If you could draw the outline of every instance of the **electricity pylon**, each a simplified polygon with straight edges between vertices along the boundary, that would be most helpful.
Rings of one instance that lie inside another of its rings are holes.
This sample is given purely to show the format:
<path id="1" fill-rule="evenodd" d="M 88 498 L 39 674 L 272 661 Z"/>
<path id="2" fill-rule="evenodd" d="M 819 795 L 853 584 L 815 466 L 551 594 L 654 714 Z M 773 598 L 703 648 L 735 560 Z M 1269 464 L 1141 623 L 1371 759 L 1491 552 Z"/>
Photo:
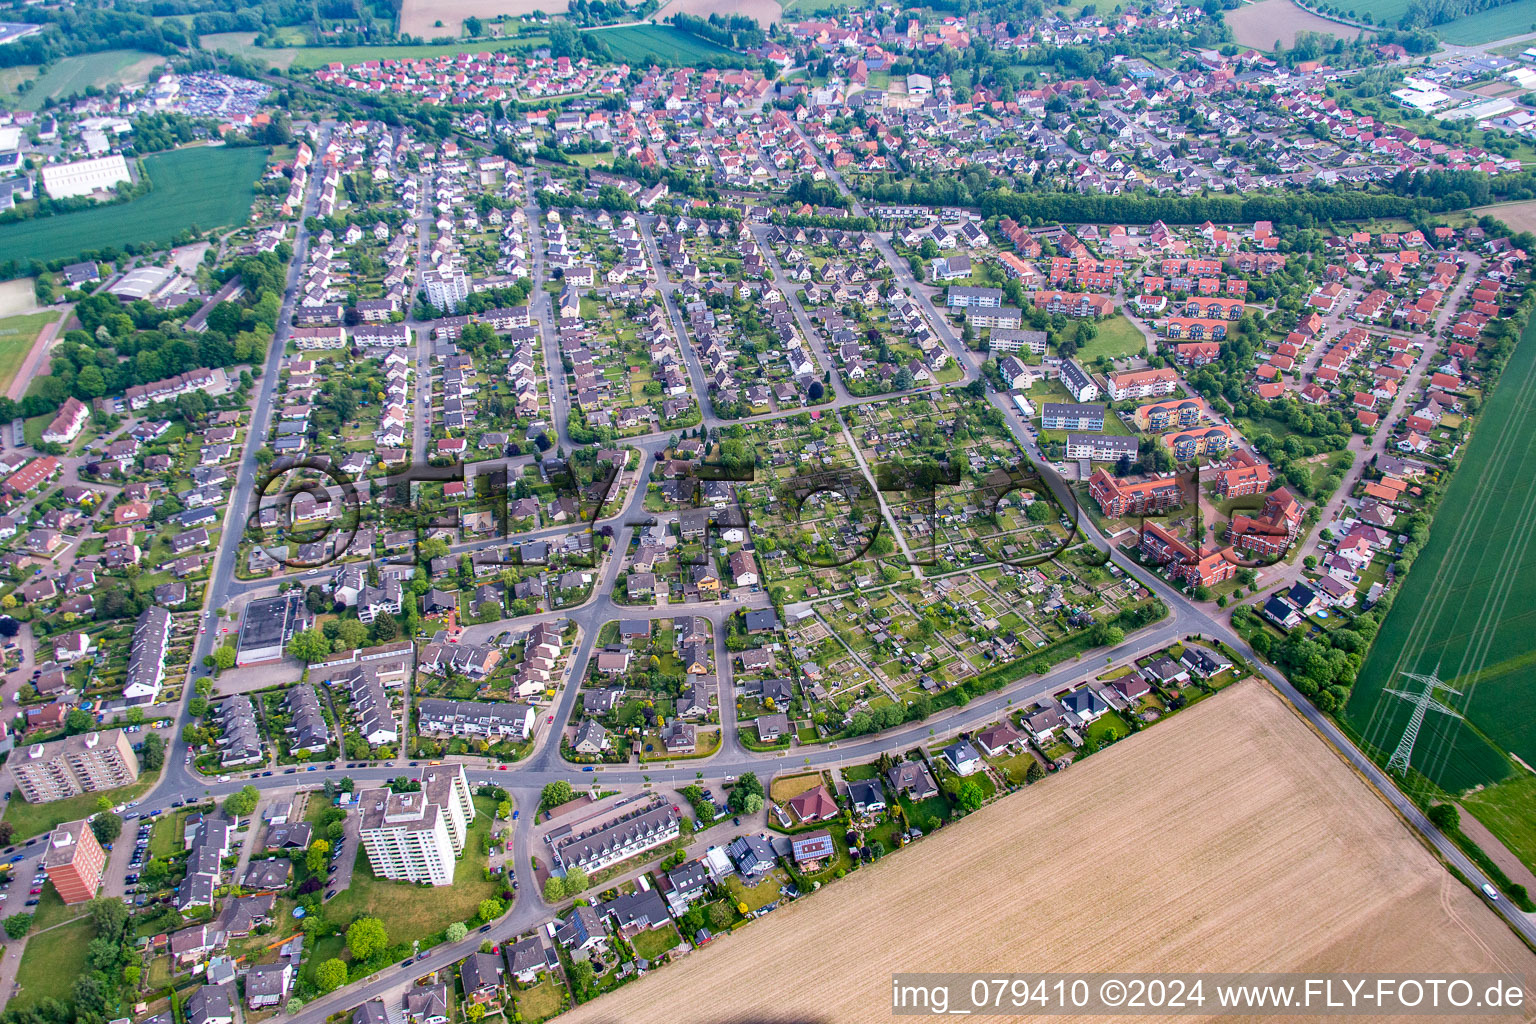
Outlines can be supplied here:
<path id="1" fill-rule="evenodd" d="M 1424 683 L 1425 689 L 1417 694 L 1387 687 L 1384 692 L 1410 701 L 1414 709 L 1407 726 L 1396 748 L 1387 762 L 1386 769 L 1389 774 L 1395 770 L 1406 777 L 1417 735 L 1428 711 L 1432 710 L 1457 719 L 1464 718 L 1461 714 L 1447 707 L 1435 698 L 1435 690 L 1443 689 L 1452 694 L 1461 695 L 1461 691 L 1455 689 L 1438 679 L 1438 666 L 1436 672 L 1428 675 L 1413 673 L 1401 673 L 1405 678 Z"/>

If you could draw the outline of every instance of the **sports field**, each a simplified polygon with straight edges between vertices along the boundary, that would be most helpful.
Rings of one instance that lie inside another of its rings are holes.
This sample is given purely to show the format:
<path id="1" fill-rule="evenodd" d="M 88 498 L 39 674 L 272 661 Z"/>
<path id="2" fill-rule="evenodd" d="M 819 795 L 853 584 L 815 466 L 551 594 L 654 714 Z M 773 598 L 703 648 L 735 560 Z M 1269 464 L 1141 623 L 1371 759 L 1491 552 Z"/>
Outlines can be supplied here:
<path id="1" fill-rule="evenodd" d="M 38 336 L 47 325 L 59 319 L 60 312 L 51 311 L 0 319 L 0 395 L 7 390 Z"/>
<path id="2" fill-rule="evenodd" d="M 632 64 L 649 63 L 680 65 L 700 60 L 734 56 L 733 51 L 701 38 L 669 26 L 653 25 L 637 25 L 624 27 L 592 30 L 589 34 L 606 45 L 615 60 Z"/>
<path id="3" fill-rule="evenodd" d="M 1534 321 L 1524 334 L 1484 411 L 1440 505 L 1429 539 L 1379 633 L 1345 709 L 1346 719 L 1369 747 L 1390 754 L 1412 715 L 1407 701 L 1380 692 L 1387 686 L 1419 692 L 1421 685 L 1401 678 L 1402 672 L 1433 673 L 1463 692 L 1461 696 L 1441 695 L 1467 718 L 1466 722 L 1430 712 L 1419 735 L 1411 766 L 1451 794 L 1507 778 L 1514 768 L 1505 751 L 1536 765 L 1536 689 L 1530 678 L 1536 666 L 1536 548 L 1531 542 L 1536 523 L 1536 325 Z"/>
<path id="4" fill-rule="evenodd" d="M 892 1020 L 892 972 L 1127 971 L 1247 971 L 1506 970 L 1531 974 L 1536 958 L 1472 891 L 1451 876 L 1365 784 L 1268 688 L 1251 681 L 1234 687 L 1045 780 L 945 827 L 908 848 L 771 914 L 562 1017 L 574 1024 L 667 1021 L 671 1024 L 834 1024 Z M 1081 1016 L 1035 1018 L 1021 1014 L 967 1018 L 990 1021 L 1093 1019 Z M 1215 1014 L 1192 1013 L 1177 1020 L 1215 1019 Z"/>
<path id="5" fill-rule="evenodd" d="M 139 50 L 119 49 L 62 58 L 37 79 L 34 86 L 17 104 L 24 109 L 39 110 L 46 99 L 81 94 L 90 86 L 102 87 L 112 83 L 141 83 L 148 80 L 148 72 L 154 65 L 166 61 L 165 57 Z"/>
<path id="6" fill-rule="evenodd" d="M 162 244 L 171 242 L 176 234 L 192 225 L 204 229 L 241 224 L 248 216 L 254 196 L 254 183 L 264 169 L 268 150 L 261 148 L 192 147 L 145 157 L 143 167 L 154 186 L 148 194 L 127 203 L 0 226 L 0 250 L 20 258 L 47 261 L 134 243 Z"/>

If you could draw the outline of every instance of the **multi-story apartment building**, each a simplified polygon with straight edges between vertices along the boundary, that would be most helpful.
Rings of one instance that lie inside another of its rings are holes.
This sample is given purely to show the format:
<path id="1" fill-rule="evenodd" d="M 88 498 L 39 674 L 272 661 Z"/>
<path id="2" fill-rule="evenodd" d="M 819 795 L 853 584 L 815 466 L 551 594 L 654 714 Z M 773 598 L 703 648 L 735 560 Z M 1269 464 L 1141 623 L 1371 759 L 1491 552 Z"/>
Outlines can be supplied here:
<path id="1" fill-rule="evenodd" d="M 1044 331 L 995 328 L 988 340 L 988 350 L 995 356 L 1026 351 L 1032 354 L 1043 355 L 1047 352 L 1047 335 Z"/>
<path id="2" fill-rule="evenodd" d="M 579 833 L 569 828 L 552 834 L 550 840 L 554 858 L 562 869 L 579 868 L 590 873 L 672 841 L 680 835 L 680 820 L 677 811 L 669 802 L 647 801 L 642 807 Z"/>
<path id="3" fill-rule="evenodd" d="M 1174 580 L 1189 585 L 1211 586 L 1235 576 L 1237 568 L 1234 560 L 1228 557 L 1231 548 L 1215 551 L 1204 549 L 1198 551 L 1155 522 L 1144 522 L 1139 546 L 1143 555 L 1167 567 L 1169 574 Z"/>
<path id="4" fill-rule="evenodd" d="M 1145 515 L 1179 507 L 1184 503 L 1182 490 L 1176 481 L 1171 479 L 1155 479 L 1133 482 L 1117 478 L 1101 467 L 1090 478 L 1090 494 L 1106 515 L 1116 517 Z"/>
<path id="5" fill-rule="evenodd" d="M 1079 404 L 1046 402 L 1042 404 L 1042 428 L 1053 430 L 1089 431 L 1096 432 L 1102 430 L 1105 422 L 1105 407 L 1100 404 Z"/>
<path id="6" fill-rule="evenodd" d="M 84 793 L 112 789 L 131 784 L 139 777 L 139 764 L 126 735 L 120 728 L 76 735 L 14 751 L 9 762 L 13 778 L 24 799 L 33 803 L 49 802 Z"/>
<path id="7" fill-rule="evenodd" d="M 76 904 L 90 900 L 96 895 L 106 858 L 105 853 L 85 819 L 59 825 L 51 834 L 41 862 L 64 904 Z"/>
<path id="8" fill-rule="evenodd" d="M 1267 490 L 1272 479 L 1272 472 L 1268 464 L 1261 462 L 1245 451 L 1239 449 L 1228 458 L 1228 468 L 1217 474 L 1217 493 L 1225 498 L 1262 494 Z"/>
<path id="9" fill-rule="evenodd" d="M 469 291 L 468 279 L 461 268 L 449 267 L 424 271 L 421 276 L 421 285 L 428 302 L 437 309 L 448 310 L 456 309 L 468 297 Z"/>
<path id="10" fill-rule="evenodd" d="M 1138 457 L 1138 442 L 1136 438 L 1102 434 L 1082 433 L 1068 433 L 1066 443 L 1066 458 L 1070 460 L 1088 459 L 1092 461 L 1117 461 L 1123 456 L 1133 460 Z"/>
<path id="11" fill-rule="evenodd" d="M 1099 389 L 1091 375 L 1073 360 L 1067 359 L 1062 362 L 1060 369 L 1060 381 L 1077 403 L 1090 403 L 1099 397 Z"/>
<path id="12" fill-rule="evenodd" d="M 1198 398 L 1186 398 L 1146 404 L 1137 408 L 1133 418 L 1141 431 L 1161 433 L 1169 430 L 1193 427 L 1203 419 L 1206 413 L 1206 406 L 1203 400 Z"/>
<path id="13" fill-rule="evenodd" d="M 1003 293 L 1001 289 L 993 287 L 981 287 L 952 285 L 947 289 L 946 298 L 947 306 L 952 309 L 993 308 L 1001 307 L 1003 300 Z"/>
<path id="14" fill-rule="evenodd" d="M 975 329 L 987 328 L 1013 330 L 1020 328 L 1022 321 L 1022 312 L 1019 308 L 1010 306 L 980 307 L 966 307 L 965 317 L 968 323 Z"/>
<path id="15" fill-rule="evenodd" d="M 441 886 L 452 884 L 456 855 L 462 851 L 475 811 L 469 786 L 462 766 L 439 766 L 424 773 L 419 791 L 396 793 L 384 788 L 365 791 L 358 797 L 361 842 L 376 876 Z"/>
<path id="16" fill-rule="evenodd" d="M 1109 374 L 1108 383 L 1110 397 L 1116 401 L 1139 398 L 1158 397 L 1175 393 L 1178 387 L 1179 378 L 1176 372 L 1169 368 L 1161 368 Z"/>

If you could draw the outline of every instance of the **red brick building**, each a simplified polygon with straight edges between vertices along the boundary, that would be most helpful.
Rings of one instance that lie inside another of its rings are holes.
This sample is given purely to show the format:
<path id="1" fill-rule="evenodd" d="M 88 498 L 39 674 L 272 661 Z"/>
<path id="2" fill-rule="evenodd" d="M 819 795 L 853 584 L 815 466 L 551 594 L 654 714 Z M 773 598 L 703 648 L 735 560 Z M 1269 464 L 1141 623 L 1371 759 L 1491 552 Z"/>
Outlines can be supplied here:
<path id="1" fill-rule="evenodd" d="M 1157 479 L 1135 482 L 1118 479 L 1101 466 L 1090 479 L 1089 486 L 1090 493 L 1105 515 L 1118 518 L 1130 515 L 1145 515 L 1179 507 L 1185 502 L 1177 481 L 1169 479 Z"/>
<path id="2" fill-rule="evenodd" d="M 1229 556 L 1230 548 L 1214 551 L 1197 552 L 1184 542 L 1156 523 L 1148 522 L 1143 525 L 1140 546 L 1142 555 L 1168 567 L 1170 577 L 1183 584 L 1211 586 L 1235 576 L 1237 566 Z"/>
<path id="3" fill-rule="evenodd" d="M 42 863 L 64 904 L 76 904 L 95 898 L 105 861 L 105 853 L 87 822 L 84 819 L 59 825 L 48 838 L 48 845 Z"/>

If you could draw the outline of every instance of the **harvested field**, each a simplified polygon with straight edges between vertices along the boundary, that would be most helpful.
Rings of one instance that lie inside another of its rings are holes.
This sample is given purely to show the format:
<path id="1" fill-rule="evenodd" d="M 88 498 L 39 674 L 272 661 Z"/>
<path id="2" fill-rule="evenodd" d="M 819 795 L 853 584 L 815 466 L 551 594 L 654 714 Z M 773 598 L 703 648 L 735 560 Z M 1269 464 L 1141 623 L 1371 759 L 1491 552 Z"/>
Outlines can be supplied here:
<path id="1" fill-rule="evenodd" d="M 1293 45 L 1298 31 L 1309 31 L 1327 34 L 1347 39 L 1357 38 L 1362 30 L 1326 19 L 1305 10 L 1289 0 L 1263 0 L 1226 13 L 1225 20 L 1232 29 L 1236 41 L 1241 45 L 1267 51 L 1272 50 L 1277 39 L 1288 48 Z"/>
<path id="2" fill-rule="evenodd" d="M 561 14 L 568 10 L 568 0 L 403 0 L 400 15 L 400 32 L 429 40 L 449 36 L 456 37 L 461 34 L 463 19 L 473 16 L 489 21 L 498 15 L 505 14 L 513 18 L 539 11 L 549 14 Z"/>
<path id="3" fill-rule="evenodd" d="M 567 1015 L 571 1022 L 858 1022 L 889 1020 L 891 972 L 1038 971 L 1405 970 L 1533 972 L 1536 958 L 1477 897 L 1445 871 L 1389 810 L 1267 687 L 1248 681 L 966 819 L 825 889 Z M 1030 899 L 1067 878 L 1096 877 L 1079 898 Z M 982 885 L 952 885 L 957 864 Z M 1135 869 L 1102 874 L 1107 864 L 1134 865 Z"/>
<path id="4" fill-rule="evenodd" d="M 35 278 L 28 277 L 9 280 L 0 284 L 0 316 L 13 316 L 35 308 L 37 304 L 35 292 Z"/>
<path id="5" fill-rule="evenodd" d="M 62 58 L 37 79 L 34 86 L 17 104 L 23 109 L 40 110 L 47 99 L 57 99 L 83 93 L 90 86 L 103 87 L 114 83 L 126 86 L 136 86 L 147 82 L 150 71 L 156 66 L 168 62 L 166 57 L 144 51 L 125 49 L 116 49 Z"/>
<path id="6" fill-rule="evenodd" d="M 653 21 L 662 22 L 681 12 L 707 18 L 710 14 L 719 13 L 723 16 L 742 15 L 753 18 L 764 28 L 781 19 L 783 11 L 777 0 L 725 0 L 721 2 L 714 0 L 669 0 L 653 17 Z"/>
<path id="7" fill-rule="evenodd" d="M 1489 215 L 1503 222 L 1516 232 L 1536 230 L 1536 200 L 1477 208 L 1471 212 L 1478 216 Z"/>

